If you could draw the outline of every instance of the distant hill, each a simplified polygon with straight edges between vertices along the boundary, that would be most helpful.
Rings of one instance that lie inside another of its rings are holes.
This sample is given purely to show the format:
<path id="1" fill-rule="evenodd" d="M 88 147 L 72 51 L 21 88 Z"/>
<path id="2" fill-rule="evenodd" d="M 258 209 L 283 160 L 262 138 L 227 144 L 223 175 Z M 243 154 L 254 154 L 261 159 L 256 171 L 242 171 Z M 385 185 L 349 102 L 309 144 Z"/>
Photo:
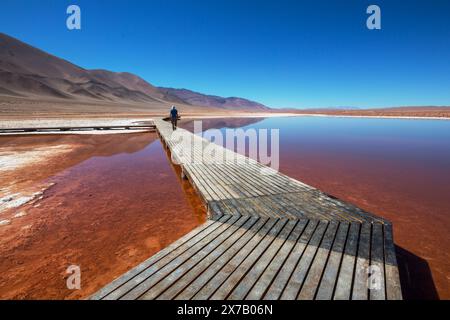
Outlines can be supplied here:
<path id="1" fill-rule="evenodd" d="M 362 109 L 358 107 L 346 106 L 335 106 L 333 107 L 309 107 L 298 109 L 295 110 L 358 110 Z"/>
<path id="2" fill-rule="evenodd" d="M 333 108 L 311 109 L 286 109 L 283 111 L 299 114 L 319 114 L 324 115 L 347 116 L 367 116 L 378 117 L 382 116 L 393 117 L 429 117 L 450 118 L 450 106 L 401 106 L 399 107 L 373 108 L 374 109 L 339 109 Z"/>
<path id="3" fill-rule="evenodd" d="M 189 104 L 194 105 L 208 107 L 216 107 L 229 110 L 236 110 L 249 109 L 257 111 L 266 111 L 271 109 L 262 104 L 242 98 L 232 97 L 225 98 L 217 96 L 211 95 L 207 95 L 185 89 L 179 89 L 159 87 L 160 90 L 166 94 L 169 98 L 176 97 L 185 102 Z"/>
<path id="4" fill-rule="evenodd" d="M 231 110 L 254 111 L 269 110 L 270 108 L 258 103 L 241 98 L 224 98 L 216 96 L 205 95 L 184 89 L 159 88 L 154 86 L 136 75 L 125 72 L 114 72 L 106 70 L 87 70 L 22 42 L 5 34 L 0 33 L 0 95 L 23 97 L 47 97 L 79 101 L 96 101 L 120 103 L 173 103 L 184 104 L 208 108 L 217 108 Z"/>

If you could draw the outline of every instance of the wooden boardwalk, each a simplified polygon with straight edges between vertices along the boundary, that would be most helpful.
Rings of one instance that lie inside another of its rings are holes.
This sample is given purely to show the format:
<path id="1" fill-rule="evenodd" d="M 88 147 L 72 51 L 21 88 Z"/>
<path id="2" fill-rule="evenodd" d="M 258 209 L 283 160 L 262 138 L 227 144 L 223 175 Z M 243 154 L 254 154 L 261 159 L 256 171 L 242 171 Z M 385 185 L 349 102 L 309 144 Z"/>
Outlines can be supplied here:
<path id="1" fill-rule="evenodd" d="M 370 214 L 356 207 L 333 198 L 316 189 L 266 167 L 255 161 L 214 144 L 183 129 L 177 129 L 174 134 L 169 123 L 155 120 L 162 141 L 170 151 L 173 162 L 181 166 L 183 173 L 191 182 L 205 202 L 210 218 L 207 222 L 101 289 L 90 299 L 310 299 L 355 299 L 372 300 L 389 299 L 396 300 L 402 298 L 391 225 L 388 221 Z"/>
<path id="2" fill-rule="evenodd" d="M 115 125 L 111 126 L 105 125 L 70 126 L 50 127 L 30 127 L 8 128 L 0 128 L 0 134 L 11 134 L 30 133 L 34 133 L 38 132 L 43 133 L 64 132 L 81 131 L 104 130 L 138 130 L 155 131 L 157 127 L 153 124 L 143 125 L 138 125 L 133 124 L 129 125 Z"/>

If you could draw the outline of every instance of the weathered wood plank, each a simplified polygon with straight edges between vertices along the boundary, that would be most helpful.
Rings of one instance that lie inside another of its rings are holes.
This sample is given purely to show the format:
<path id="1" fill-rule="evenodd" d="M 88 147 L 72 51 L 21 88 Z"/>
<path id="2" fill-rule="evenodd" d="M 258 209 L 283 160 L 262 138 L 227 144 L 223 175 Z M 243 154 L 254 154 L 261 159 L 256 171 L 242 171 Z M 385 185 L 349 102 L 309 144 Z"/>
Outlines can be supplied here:
<path id="1" fill-rule="evenodd" d="M 210 299 L 216 300 L 220 300 L 227 299 L 229 294 L 234 287 L 240 282 L 242 278 L 248 271 L 251 267 L 259 258 L 264 252 L 269 245 L 273 242 L 276 237 L 284 227 L 287 222 L 287 219 L 279 219 L 273 227 L 268 233 L 256 247 L 249 255 L 245 257 L 244 261 L 234 270 L 226 280 L 215 292 Z"/>
<path id="2" fill-rule="evenodd" d="M 306 227 L 309 220 L 303 219 L 298 221 L 294 229 L 286 241 L 278 252 L 274 258 L 270 263 L 262 275 L 258 280 L 249 293 L 245 298 L 251 300 L 262 299 L 262 298 L 283 265 L 297 241 Z"/>
<path id="3" fill-rule="evenodd" d="M 331 247 L 332 247 L 338 226 L 338 222 L 332 220 L 329 224 L 323 239 L 317 251 L 309 271 L 299 293 L 297 299 L 308 300 L 314 299 L 325 266 L 329 255 Z"/>
<path id="4" fill-rule="evenodd" d="M 328 223 L 324 221 L 320 221 L 319 224 L 299 261 L 290 278 L 280 298 L 284 300 L 288 299 L 291 300 L 296 299 L 302 285 L 309 269 L 313 259 L 318 249 L 328 225 Z"/>
<path id="5" fill-rule="evenodd" d="M 183 249 L 182 245 L 186 245 L 188 241 L 191 241 L 195 237 L 203 235 L 201 234 L 206 234 L 208 227 L 214 224 L 214 220 L 208 220 L 203 224 L 193 230 L 164 249 L 158 252 L 154 255 L 126 273 L 116 279 L 107 285 L 90 297 L 90 299 L 96 300 L 104 298 L 107 295 L 118 288 L 126 282 L 156 262 L 163 258 L 176 249 L 181 250 Z"/>
<path id="6" fill-rule="evenodd" d="M 386 300 L 385 285 L 384 255 L 383 227 L 380 223 L 374 223 L 372 226 L 372 240 L 371 244 L 370 267 L 371 267 L 368 284 L 369 284 L 369 294 L 370 300 Z"/>
<path id="7" fill-rule="evenodd" d="M 202 260 L 197 262 L 196 265 L 177 280 L 171 279 L 168 287 L 162 294 L 158 296 L 158 299 L 172 299 L 184 289 L 192 282 L 204 273 L 208 267 L 212 264 L 234 245 L 237 241 L 243 237 L 243 235 L 251 229 L 260 218 L 255 217 L 250 217 L 242 227 L 238 227 L 236 231 L 222 244 L 215 250 L 211 251 L 209 255 Z M 171 273 L 170 277 L 172 277 Z"/>
<path id="8" fill-rule="evenodd" d="M 354 273 L 355 263 L 358 245 L 360 226 L 360 224 L 356 223 L 351 223 L 350 228 L 345 247 L 344 255 L 341 263 L 335 291 L 333 299 L 337 300 L 350 300 L 352 292 L 352 282 Z"/>
<path id="9" fill-rule="evenodd" d="M 360 238 L 358 244 L 358 251 L 357 255 L 353 289 L 352 294 L 352 300 L 368 300 L 368 270 L 370 263 L 370 256 L 371 234 L 371 224 L 363 223 L 361 229 Z"/>
<path id="10" fill-rule="evenodd" d="M 298 221 L 290 220 L 285 225 L 279 234 L 275 238 L 271 244 L 266 248 L 264 252 L 247 272 L 241 279 L 239 283 L 232 291 L 229 295 L 227 299 L 232 300 L 243 300 L 250 291 L 255 283 L 259 278 L 273 258 L 277 254 L 279 249 L 284 243 L 297 223 Z"/>
<path id="11" fill-rule="evenodd" d="M 387 300 L 402 300 L 402 292 L 400 282 L 399 272 L 395 253 L 395 249 L 393 237 L 392 225 L 390 223 L 384 225 L 384 238 L 385 266 L 386 288 Z"/>
<path id="12" fill-rule="evenodd" d="M 267 233 L 273 230 L 273 226 L 278 222 L 274 219 L 269 219 L 261 230 L 255 234 L 255 236 L 239 251 L 236 254 L 227 264 L 223 266 L 221 270 L 192 298 L 195 300 L 201 299 L 199 300 L 209 299 L 216 291 L 229 277 L 253 251 L 260 243 L 265 237 Z"/>
<path id="13" fill-rule="evenodd" d="M 215 262 L 210 265 L 206 265 L 207 269 L 194 280 L 189 286 L 184 288 L 185 289 L 174 298 L 179 299 L 184 299 L 182 300 L 190 299 L 200 291 L 212 278 L 216 276 L 220 277 L 219 271 L 232 260 L 239 251 L 253 246 L 249 242 L 259 233 L 268 232 L 270 226 L 266 224 L 267 220 L 266 218 L 255 218 L 257 221 L 242 237 L 223 253 Z M 266 229 L 261 229 L 264 225 Z M 205 292 L 201 294 L 206 294 Z"/>
<path id="14" fill-rule="evenodd" d="M 148 290 L 145 294 L 141 295 L 139 299 L 154 299 L 156 298 L 167 289 L 173 285 L 176 281 L 188 272 L 192 273 L 196 272 L 193 270 L 196 264 L 207 258 L 209 255 L 215 251 L 220 251 L 220 248 L 225 247 L 229 238 L 233 236 L 237 230 L 245 224 L 249 220 L 249 216 L 244 216 L 233 222 L 230 226 L 211 241 L 206 244 L 202 249 L 191 256 L 183 263 L 177 266 L 175 261 L 165 267 L 172 268 L 171 264 L 177 267 L 166 276 Z"/>
<path id="15" fill-rule="evenodd" d="M 266 294 L 263 299 L 266 300 L 275 300 L 279 299 L 295 268 L 309 242 L 311 237 L 316 229 L 318 222 L 316 221 L 309 221 L 309 222 L 304 232 L 299 239 L 295 245 L 289 256 L 278 273 L 275 279 L 270 286 Z"/>
<path id="16" fill-rule="evenodd" d="M 333 298 L 333 294 L 336 283 L 339 270 L 341 263 L 343 252 L 345 246 L 345 242 L 347 238 L 347 234 L 349 229 L 349 223 L 341 222 L 339 226 L 336 238 L 334 243 L 325 269 L 323 275 L 322 279 L 320 283 L 316 297 L 317 300 L 330 300 Z"/>
<path id="17" fill-rule="evenodd" d="M 207 246 L 214 242 L 218 238 L 240 218 L 239 216 L 233 216 L 225 222 L 220 224 L 220 226 L 204 238 L 199 241 L 187 250 L 179 255 L 174 259 L 165 264 L 157 263 L 145 271 L 145 279 L 140 279 L 139 284 L 135 286 L 130 290 L 120 297 L 120 299 L 129 300 L 139 299 L 147 291 L 191 257 Z"/>
<path id="18" fill-rule="evenodd" d="M 135 274 L 129 279 L 114 290 L 110 292 L 107 296 L 103 297 L 104 299 L 111 300 L 119 299 L 121 297 L 126 293 L 146 279 L 151 275 L 156 272 L 162 267 L 180 255 L 186 252 L 194 246 L 215 232 L 222 226 L 222 222 L 228 221 L 232 216 L 223 216 L 219 221 L 215 221 L 203 232 L 193 237 L 186 242 L 182 245 L 171 251 L 170 251 L 161 258 L 139 272 Z"/>

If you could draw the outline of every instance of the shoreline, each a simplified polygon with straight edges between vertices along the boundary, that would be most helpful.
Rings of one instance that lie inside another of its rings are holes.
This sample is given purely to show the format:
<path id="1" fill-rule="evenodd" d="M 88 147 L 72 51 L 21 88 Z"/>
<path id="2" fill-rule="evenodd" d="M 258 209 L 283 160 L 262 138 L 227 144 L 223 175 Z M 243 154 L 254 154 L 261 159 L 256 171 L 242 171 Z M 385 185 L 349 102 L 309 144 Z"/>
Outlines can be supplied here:
<path id="1" fill-rule="evenodd" d="M 276 114 L 271 113 L 269 114 L 253 114 L 221 115 L 189 116 L 182 117 L 182 119 L 198 119 L 231 118 L 262 118 L 285 117 L 327 117 L 350 118 L 364 118 L 387 119 L 394 119 L 417 120 L 450 120 L 450 117 L 437 117 L 415 116 L 385 116 L 353 115 L 340 115 L 318 114 L 302 114 L 290 113 Z"/>
<path id="2" fill-rule="evenodd" d="M 105 123 L 109 124 L 131 124 L 134 122 L 151 121 L 155 118 L 164 117 L 164 114 L 118 114 L 116 115 L 112 114 L 100 116 L 100 115 L 79 114 L 63 117 L 42 117 L 38 119 L 32 118 L 23 118 L 25 119 L 7 117 L 6 119 L 0 116 L 1 122 L 0 129 L 5 129 L 14 128 L 20 125 L 26 124 L 33 127 L 34 126 L 39 127 L 48 125 L 49 123 L 58 124 L 80 124 L 85 125 L 86 123 L 93 124 Z M 229 118 L 265 118 L 288 117 L 318 117 L 349 118 L 393 119 L 416 120 L 436 120 L 449 121 L 450 117 L 427 116 L 377 115 L 348 115 L 317 113 L 235 113 L 213 114 L 194 114 L 187 112 L 181 114 L 183 119 L 206 119 Z"/>
<path id="3" fill-rule="evenodd" d="M 339 115 L 317 114 L 300 114 L 300 116 L 306 116 L 327 117 L 332 117 L 353 118 L 365 118 L 386 119 L 395 119 L 416 120 L 450 120 L 450 117 L 438 117 L 416 116 L 386 116 L 378 115 L 380 116 L 359 115 Z"/>
<path id="4" fill-rule="evenodd" d="M 19 136 L 40 135 L 105 135 L 122 134 L 143 133 L 148 132 L 152 132 L 147 130 L 115 130 L 101 131 L 89 130 L 91 131 L 85 130 L 81 130 L 77 131 L 71 131 L 67 132 L 61 131 L 36 132 L 24 132 L 4 133 L 0 133 L 0 137 L 4 136 L 7 137 Z"/>
<path id="5" fill-rule="evenodd" d="M 156 118 L 162 117 L 162 115 L 134 116 L 124 116 L 118 117 L 110 116 L 103 118 L 95 118 L 89 117 L 83 118 L 80 114 L 77 118 L 57 119 L 53 118 L 45 119 L 31 119 L 15 120 L 9 119 L 3 120 L 0 129 L 8 129 L 22 127 L 25 125 L 32 128 L 37 128 L 51 125 L 56 126 L 62 126 L 79 125 L 86 126 L 96 124 L 101 124 L 108 125 L 115 124 L 119 125 L 132 124 L 145 121 L 152 121 Z M 450 121 L 450 117 L 436 117 L 414 116 L 391 116 L 347 115 L 311 114 L 279 113 L 254 113 L 250 114 L 247 113 L 243 114 L 224 114 L 202 115 L 192 115 L 188 114 L 180 119 L 183 120 L 241 118 L 241 119 L 260 118 L 306 117 L 331 118 L 348 118 L 406 120 Z M 33 135 L 88 135 L 92 134 L 99 135 L 140 133 L 147 132 L 146 130 L 123 130 L 101 131 L 94 131 L 78 131 L 62 132 L 58 131 L 52 132 L 27 132 L 5 133 L 0 133 L 0 137 L 24 136 Z"/>

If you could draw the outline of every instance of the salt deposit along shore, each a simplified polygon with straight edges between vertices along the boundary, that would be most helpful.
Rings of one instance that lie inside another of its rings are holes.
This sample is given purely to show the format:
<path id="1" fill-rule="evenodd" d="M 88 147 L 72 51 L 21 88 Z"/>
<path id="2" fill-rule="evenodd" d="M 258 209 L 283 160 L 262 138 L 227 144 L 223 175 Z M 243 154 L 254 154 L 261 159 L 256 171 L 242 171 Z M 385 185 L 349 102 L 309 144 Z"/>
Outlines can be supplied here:
<path id="1" fill-rule="evenodd" d="M 159 118 L 164 115 L 141 115 L 129 116 L 113 115 L 106 117 L 92 117 L 80 115 L 75 118 L 41 118 L 37 119 L 29 118 L 2 118 L 0 128 L 21 128 L 25 127 L 29 128 L 50 127 L 64 127 L 103 126 L 117 126 L 122 125 L 145 124 L 151 122 L 155 118 Z M 243 113 L 203 114 L 181 113 L 183 119 L 202 119 L 225 118 L 261 118 L 284 117 L 311 117 L 356 118 L 390 119 L 431 120 L 450 120 L 450 117 L 424 116 L 418 116 L 398 115 L 394 116 L 378 115 L 353 115 L 318 113 L 291 113 L 287 112 L 255 113 Z M 92 134 L 98 134 L 127 133 L 127 130 L 116 130 L 111 132 L 97 131 L 86 131 Z M 86 134 L 85 130 L 78 132 L 58 133 L 61 134 Z M 146 130 L 136 130 L 137 131 L 143 132 Z M 41 133 L 33 133 L 36 134 L 43 134 Z"/>

